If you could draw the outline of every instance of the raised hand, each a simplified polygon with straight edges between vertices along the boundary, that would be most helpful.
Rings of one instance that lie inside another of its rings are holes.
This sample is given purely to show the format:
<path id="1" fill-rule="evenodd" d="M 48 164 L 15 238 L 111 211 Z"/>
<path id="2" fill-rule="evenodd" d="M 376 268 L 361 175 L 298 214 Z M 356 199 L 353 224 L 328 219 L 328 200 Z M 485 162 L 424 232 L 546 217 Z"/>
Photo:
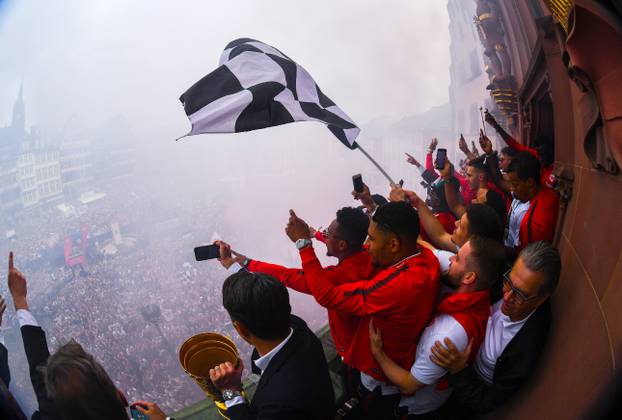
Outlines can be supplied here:
<path id="1" fill-rule="evenodd" d="M 394 184 L 391 184 L 391 190 L 389 196 L 389 200 L 393 202 L 405 201 L 406 200 L 406 196 L 405 192 L 400 185 L 396 184 L 392 183 Z"/>
<path id="2" fill-rule="evenodd" d="M 473 155 L 477 157 L 478 155 L 479 157 L 479 151 L 478 151 L 474 141 L 472 141 L 472 151 Z M 480 131 L 481 133 L 481 128 Z"/>
<path id="3" fill-rule="evenodd" d="M 404 154 L 408 157 L 407 158 L 406 161 L 411 164 L 417 167 L 421 167 L 421 164 L 411 155 L 407 153 Z"/>
<path id="4" fill-rule="evenodd" d="M 480 146 L 485 154 L 491 154 L 493 150 L 493 148 L 491 140 L 483 133 L 482 129 L 480 129 L 480 133 L 479 140 Z"/>
<path id="5" fill-rule="evenodd" d="M 13 299 L 15 310 L 22 309 L 29 310 L 27 299 L 27 282 L 23 274 L 16 269 L 14 265 L 14 259 L 13 252 L 10 252 L 9 257 L 8 286 Z"/>
<path id="6" fill-rule="evenodd" d="M 311 234 L 310 229 L 307 223 L 296 215 L 294 211 L 290 209 L 290 216 L 289 221 L 285 229 L 285 232 L 292 242 L 295 242 L 300 239 L 311 239 Z"/>
<path id="7" fill-rule="evenodd" d="M 469 151 L 468 146 L 465 139 L 461 133 L 459 140 L 459 148 L 464 154 L 468 156 L 470 153 L 470 149 Z"/>
<path id="8" fill-rule="evenodd" d="M 437 340 L 431 349 L 432 355 L 430 355 L 430 360 L 437 365 L 445 369 L 452 374 L 459 372 L 465 368 L 467 364 L 471 351 L 472 351 L 473 339 L 470 340 L 466 348 L 463 352 L 460 352 L 449 338 L 445 338 L 444 341 L 445 346 L 438 341 Z"/>
<path id="9" fill-rule="evenodd" d="M 431 153 L 433 153 L 437 147 L 438 143 L 438 142 L 437 138 L 433 138 L 430 143 L 428 147 L 428 151 Z"/>
<path id="10" fill-rule="evenodd" d="M 453 175 L 453 169 L 452 171 L 453 166 L 449 160 L 450 159 L 445 159 L 445 164 L 443 168 L 439 170 L 439 173 L 443 179 L 448 179 L 452 177 Z"/>
<path id="11" fill-rule="evenodd" d="M 362 192 L 352 191 L 352 195 L 355 200 L 360 200 L 363 205 L 368 206 L 368 205 L 373 204 L 373 199 L 370 192 L 369 188 L 367 185 L 363 183 L 363 190 Z"/>
<path id="12" fill-rule="evenodd" d="M 235 262 L 230 245 L 225 242 L 220 240 L 216 240 L 213 244 L 219 246 L 220 256 L 218 260 L 224 268 L 228 269 Z"/>

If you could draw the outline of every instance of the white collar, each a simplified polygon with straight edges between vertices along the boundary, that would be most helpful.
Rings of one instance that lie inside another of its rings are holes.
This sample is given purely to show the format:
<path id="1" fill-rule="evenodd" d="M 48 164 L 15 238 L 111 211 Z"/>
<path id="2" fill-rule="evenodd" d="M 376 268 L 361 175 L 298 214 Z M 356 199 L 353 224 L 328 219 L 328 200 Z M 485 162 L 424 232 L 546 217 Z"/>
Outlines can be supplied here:
<path id="1" fill-rule="evenodd" d="M 511 321 L 510 317 L 506 315 L 502 312 L 501 306 L 504 299 L 501 299 L 497 304 L 495 309 L 498 313 L 500 321 L 505 329 L 514 328 L 519 328 L 528 321 L 527 320 L 534 314 L 537 308 L 532 311 L 529 315 L 522 319 L 517 321 Z"/>
<path id="2" fill-rule="evenodd" d="M 291 337 L 293 333 L 293 329 L 290 327 L 290 331 L 287 337 L 279 344 L 275 347 L 269 352 L 263 356 L 255 360 L 254 362 L 257 368 L 264 372 L 268 366 L 272 358 L 284 347 L 287 342 Z"/>

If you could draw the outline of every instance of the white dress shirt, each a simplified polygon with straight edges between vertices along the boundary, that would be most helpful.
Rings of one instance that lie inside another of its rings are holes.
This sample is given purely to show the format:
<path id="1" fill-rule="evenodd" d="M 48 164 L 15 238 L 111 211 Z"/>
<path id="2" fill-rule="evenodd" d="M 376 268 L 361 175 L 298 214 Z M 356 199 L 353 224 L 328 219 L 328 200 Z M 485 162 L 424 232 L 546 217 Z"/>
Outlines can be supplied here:
<path id="1" fill-rule="evenodd" d="M 508 344 L 520 330 L 533 313 L 533 312 L 522 320 L 513 322 L 510 318 L 501 311 L 502 299 L 492 307 L 492 313 L 488 320 L 485 338 L 480 348 L 475 361 L 474 368 L 484 381 L 490 384 L 493 383 L 494 372 L 497 360 L 501 355 Z"/>
<path id="2" fill-rule="evenodd" d="M 291 337 L 293 333 L 293 329 L 290 328 L 290 331 L 287 337 L 280 343 L 269 352 L 254 361 L 255 365 L 260 371 L 261 369 L 261 375 L 266 370 L 273 357 L 282 349 Z M 246 399 L 242 396 L 238 396 L 224 402 L 227 408 L 240 404 L 246 403 Z"/>
<path id="3" fill-rule="evenodd" d="M 504 241 L 504 245 L 510 247 L 517 247 L 521 245 L 519 233 L 522 220 L 529 208 L 531 202 L 522 202 L 518 199 L 514 199 L 511 204 L 508 223 L 508 234 Z"/>
<path id="4" fill-rule="evenodd" d="M 30 311 L 24 309 L 20 309 L 16 311 L 18 321 L 20 328 L 23 326 L 39 326 L 39 325 L 35 318 Z M 6 346 L 4 334 L 4 330 L 0 328 L 0 344 Z"/>

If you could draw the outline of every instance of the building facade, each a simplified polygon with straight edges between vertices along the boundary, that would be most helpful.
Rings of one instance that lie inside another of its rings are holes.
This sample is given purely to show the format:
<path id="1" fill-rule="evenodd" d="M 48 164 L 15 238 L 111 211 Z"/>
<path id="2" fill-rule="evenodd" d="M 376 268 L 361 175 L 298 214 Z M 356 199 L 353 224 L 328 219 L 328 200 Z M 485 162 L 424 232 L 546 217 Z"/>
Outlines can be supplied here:
<path id="1" fill-rule="evenodd" d="M 536 414 L 540 418 L 597 418 L 594 409 L 604 405 L 603 394 L 614 389 L 615 374 L 622 358 L 622 314 L 619 304 L 622 300 L 622 226 L 620 222 L 622 199 L 622 43 L 622 1 L 616 0 L 606 2 L 593 0 L 475 0 L 477 15 L 476 23 L 486 58 L 490 64 L 488 93 L 505 119 L 508 130 L 522 143 L 535 147 L 551 141 L 554 146 L 554 159 L 557 188 L 562 201 L 555 242 L 562 256 L 563 269 L 559 287 L 553 298 L 554 321 L 549 342 L 543 353 L 543 360 L 533 379 L 514 400 L 494 414 L 494 418 L 522 419 Z"/>
<path id="2" fill-rule="evenodd" d="M 472 1 L 448 0 L 447 7 L 449 16 L 450 50 L 450 80 L 449 93 L 452 116 L 452 126 L 453 136 L 456 141 L 462 133 L 468 142 L 477 141 L 482 123 L 480 108 L 488 108 L 492 111 L 496 111 L 486 90 L 489 80 L 486 71 L 488 67 L 483 52 L 483 47 L 479 41 L 474 19 L 476 15 L 476 7 Z"/>

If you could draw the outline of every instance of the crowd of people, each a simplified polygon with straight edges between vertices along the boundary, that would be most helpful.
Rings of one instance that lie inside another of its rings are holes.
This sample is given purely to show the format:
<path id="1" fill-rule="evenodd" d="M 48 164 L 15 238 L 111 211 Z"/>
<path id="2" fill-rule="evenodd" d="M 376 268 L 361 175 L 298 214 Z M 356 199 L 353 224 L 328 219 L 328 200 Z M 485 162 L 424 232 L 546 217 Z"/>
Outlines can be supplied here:
<path id="1" fill-rule="evenodd" d="M 423 166 L 410 154 L 407 160 L 418 168 L 429 195 L 424 198 L 398 184 L 390 184 L 387 195 L 373 194 L 366 185 L 352 192 L 358 206 L 339 208 L 332 223 L 323 231 L 314 230 L 292 209 L 284 231 L 299 253 L 300 265 L 290 268 L 259 260 L 231 249 L 245 246 L 245 235 L 232 233 L 213 243 L 219 247 L 219 262 L 231 274 L 223 281 L 205 280 L 218 265 L 200 271 L 184 261 L 187 251 L 180 248 L 180 241 L 162 238 L 117 255 L 95 259 L 77 278 L 67 279 L 51 300 L 26 299 L 26 278 L 9 259 L 9 285 L 37 399 L 40 418 L 123 419 L 145 415 L 152 419 L 166 419 L 164 412 L 187 404 L 196 397 L 185 392 L 193 382 L 181 372 L 174 350 L 188 337 L 207 328 L 232 336 L 241 353 L 239 362 L 205 366 L 230 419 L 274 418 L 431 419 L 475 417 L 494 410 L 511 398 L 534 372 L 547 339 L 552 317 L 549 300 L 559 281 L 562 260 L 553 245 L 559 204 L 557 193 L 551 189 L 550 150 L 527 149 L 513 139 L 487 114 L 487 122 L 498 130 L 509 146 L 496 153 L 488 136 L 480 134 L 481 153 L 460 138 L 458 147 L 466 154 L 463 166 L 456 169 L 443 152 L 434 157 L 439 141 L 432 140 Z M 305 321 L 293 314 L 287 288 L 312 296 L 319 306 L 326 308 L 332 338 L 343 365 L 342 377 L 348 397 L 336 403 L 322 346 Z M 49 355 L 46 336 L 37 320 L 39 312 L 51 316 L 51 344 L 59 349 Z M 241 379 L 251 371 L 260 377 L 252 399 L 245 395 Z M 185 319 L 183 326 L 140 317 L 147 303 L 156 308 L 157 319 Z M 0 366 L 5 386 L 9 380 L 6 347 L 0 346 Z M 322 265 L 315 247 L 338 261 L 334 266 Z M 17 403 L 2 407 L 20 418 Z M 170 286 L 171 277 L 185 285 Z M 0 301 L 0 318 L 6 306 Z"/>

